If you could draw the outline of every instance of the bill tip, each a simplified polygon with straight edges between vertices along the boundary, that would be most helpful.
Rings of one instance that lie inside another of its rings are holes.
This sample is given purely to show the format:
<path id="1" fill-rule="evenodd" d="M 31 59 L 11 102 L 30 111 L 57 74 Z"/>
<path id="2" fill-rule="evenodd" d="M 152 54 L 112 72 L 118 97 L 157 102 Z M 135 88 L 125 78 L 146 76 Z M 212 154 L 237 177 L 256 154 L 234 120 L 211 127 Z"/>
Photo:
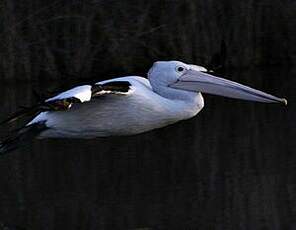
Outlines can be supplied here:
<path id="1" fill-rule="evenodd" d="M 286 107 L 288 103 L 287 99 L 283 98 L 282 97 L 282 102 Z"/>

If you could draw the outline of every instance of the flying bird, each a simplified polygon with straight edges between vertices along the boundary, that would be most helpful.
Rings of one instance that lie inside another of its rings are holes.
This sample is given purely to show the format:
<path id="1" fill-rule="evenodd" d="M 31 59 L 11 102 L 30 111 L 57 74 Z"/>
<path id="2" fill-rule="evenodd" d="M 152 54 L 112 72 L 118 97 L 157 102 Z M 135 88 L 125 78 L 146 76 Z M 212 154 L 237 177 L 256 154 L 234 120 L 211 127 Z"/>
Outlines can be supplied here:
<path id="1" fill-rule="evenodd" d="M 0 153 L 5 153 L 11 151 L 21 143 L 33 138 L 91 138 L 111 136 L 132 135 L 163 127 L 193 117 L 204 108 L 204 100 L 201 93 L 206 93 L 239 99 L 269 103 L 279 103 L 288 104 L 286 99 L 277 97 L 235 82 L 214 76 L 204 67 L 185 63 L 178 61 L 156 61 L 147 74 L 148 78 L 137 76 L 128 76 L 102 81 L 92 84 L 78 86 L 52 97 L 37 105 L 19 112 L 5 121 L 10 123 L 24 116 L 33 116 L 32 120 L 9 137 L 0 144 Z"/>

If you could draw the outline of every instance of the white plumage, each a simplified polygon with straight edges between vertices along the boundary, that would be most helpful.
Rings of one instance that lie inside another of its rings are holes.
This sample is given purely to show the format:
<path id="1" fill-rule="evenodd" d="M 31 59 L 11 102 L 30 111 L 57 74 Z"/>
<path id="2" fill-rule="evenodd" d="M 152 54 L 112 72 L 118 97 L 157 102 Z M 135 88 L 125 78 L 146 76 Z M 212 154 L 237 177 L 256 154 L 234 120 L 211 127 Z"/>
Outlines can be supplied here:
<path id="1" fill-rule="evenodd" d="M 53 111 L 43 112 L 30 122 L 29 125 L 43 121 L 49 129 L 43 131 L 40 135 L 41 138 L 48 137 L 91 138 L 104 136 L 125 135 L 131 135 L 162 127 L 176 122 L 180 120 L 187 119 L 197 114 L 203 108 L 203 99 L 200 93 L 187 92 L 192 96 L 192 100 L 173 100 L 163 97 L 152 91 L 148 80 L 144 78 L 135 76 L 130 77 L 116 78 L 109 81 L 98 82 L 101 84 L 113 81 L 127 81 L 131 84 L 131 88 L 127 94 L 109 94 L 85 103 L 74 104 L 69 110 L 61 111 Z M 84 99 L 83 94 L 71 94 L 69 91 L 55 97 L 60 99 L 64 96 L 74 96 L 80 99 Z M 85 90 L 86 86 L 80 89 Z"/>
<path id="2" fill-rule="evenodd" d="M 35 116 L 30 122 L 16 132 L 9 135 L 7 139 L 0 143 L 0 155 L 7 153 L 22 145 L 26 144 L 35 137 L 40 138 L 90 138 L 125 135 L 132 135 L 163 127 L 195 116 L 204 106 L 204 101 L 201 93 L 206 93 L 239 99 L 271 103 L 279 103 L 288 104 L 286 99 L 277 97 L 235 82 L 214 76 L 206 72 L 206 68 L 200 66 L 187 64 L 177 61 L 160 61 L 154 63 L 148 73 L 148 79 L 137 76 L 131 76 L 102 81 L 92 85 L 84 85 L 76 87 L 52 97 L 37 105 L 30 108 L 26 108 L 16 113 L 2 123 L 9 123 L 26 116 Z"/>
<path id="3" fill-rule="evenodd" d="M 61 93 L 56 96 L 53 97 L 46 100 L 46 102 L 50 102 L 51 101 L 63 99 L 73 97 L 77 98 L 82 102 L 90 101 L 92 95 L 91 92 L 91 86 L 89 85 L 82 85 L 84 86 L 79 86 Z"/>
<path id="4" fill-rule="evenodd" d="M 95 85 L 84 85 L 71 89 L 46 100 L 45 102 L 49 109 L 42 112 L 26 125 L 31 126 L 35 124 L 43 123 L 47 128 L 39 133 L 39 137 L 44 138 L 90 138 L 115 135 L 131 135 L 140 133 L 165 126 L 195 116 L 204 106 L 204 101 L 201 92 L 210 93 L 223 96 L 263 102 L 281 102 L 286 104 L 286 100 L 265 93 L 240 84 L 205 73 L 206 69 L 200 66 L 186 64 L 178 61 L 169 61 L 165 62 L 156 62 L 151 68 L 148 73 L 148 79 L 137 76 L 132 76 L 117 78 L 96 83 Z"/>

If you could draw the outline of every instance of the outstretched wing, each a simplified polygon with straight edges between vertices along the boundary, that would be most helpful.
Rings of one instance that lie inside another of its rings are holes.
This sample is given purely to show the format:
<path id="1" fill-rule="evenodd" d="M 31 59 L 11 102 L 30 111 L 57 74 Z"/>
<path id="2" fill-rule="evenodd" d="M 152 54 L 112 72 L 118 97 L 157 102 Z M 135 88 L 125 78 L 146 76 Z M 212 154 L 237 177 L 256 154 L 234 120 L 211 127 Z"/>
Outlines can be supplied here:
<path id="1" fill-rule="evenodd" d="M 42 102 L 34 106 L 21 109 L 23 110 L 18 111 L 8 118 L 0 123 L 0 124 L 9 124 L 22 118 L 39 114 L 40 112 L 51 111 L 63 111 L 71 109 L 73 104 L 89 102 L 91 100 L 106 94 L 126 94 L 129 92 L 131 85 L 128 81 L 111 81 L 102 84 L 98 83 L 93 85 L 86 85 L 75 87 L 71 89 L 61 93 Z"/>

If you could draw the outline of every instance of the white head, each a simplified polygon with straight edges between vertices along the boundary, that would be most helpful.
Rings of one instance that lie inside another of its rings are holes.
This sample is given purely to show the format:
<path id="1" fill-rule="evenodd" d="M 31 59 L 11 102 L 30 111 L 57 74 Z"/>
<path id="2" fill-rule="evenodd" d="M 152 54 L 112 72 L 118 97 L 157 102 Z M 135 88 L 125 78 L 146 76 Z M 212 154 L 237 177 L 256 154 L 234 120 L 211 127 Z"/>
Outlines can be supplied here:
<path id="1" fill-rule="evenodd" d="M 183 94 L 187 92 L 195 93 L 200 92 L 206 93 L 239 99 L 263 102 L 269 103 L 276 102 L 287 104 L 287 99 L 279 98 L 274 96 L 252 88 L 241 84 L 205 73 L 207 69 L 201 66 L 188 64 L 178 61 L 158 61 L 153 64 L 148 73 L 148 78 L 154 91 L 162 95 L 168 93 L 170 97 L 174 94 Z"/>
<path id="2" fill-rule="evenodd" d="M 186 69 L 188 69 L 188 65 L 184 63 L 177 61 L 156 61 L 150 69 L 148 73 L 148 77 L 150 82 L 153 87 L 157 87 L 160 85 L 167 86 L 177 81 L 184 71 Z"/>

